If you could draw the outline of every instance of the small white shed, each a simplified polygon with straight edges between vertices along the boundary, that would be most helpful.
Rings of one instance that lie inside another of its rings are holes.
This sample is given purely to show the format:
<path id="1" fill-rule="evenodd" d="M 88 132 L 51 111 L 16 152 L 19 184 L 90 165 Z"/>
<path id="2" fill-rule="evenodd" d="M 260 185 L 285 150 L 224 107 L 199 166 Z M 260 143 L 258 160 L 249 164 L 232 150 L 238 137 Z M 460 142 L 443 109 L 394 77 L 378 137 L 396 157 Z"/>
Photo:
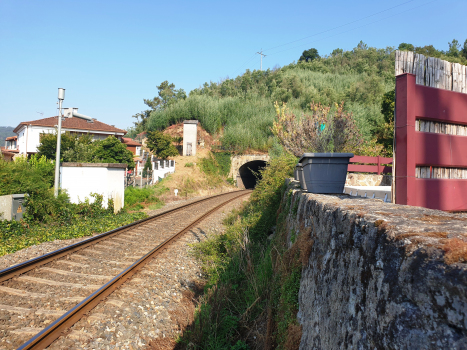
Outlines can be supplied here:
<path id="1" fill-rule="evenodd" d="M 62 163 L 60 167 L 60 188 L 66 190 L 72 203 L 78 203 L 88 198 L 92 201 L 91 193 L 97 193 L 103 195 L 103 205 L 107 207 L 109 198 L 112 198 L 114 202 L 114 212 L 117 212 L 124 207 L 124 189 L 126 164 L 110 163 Z"/>

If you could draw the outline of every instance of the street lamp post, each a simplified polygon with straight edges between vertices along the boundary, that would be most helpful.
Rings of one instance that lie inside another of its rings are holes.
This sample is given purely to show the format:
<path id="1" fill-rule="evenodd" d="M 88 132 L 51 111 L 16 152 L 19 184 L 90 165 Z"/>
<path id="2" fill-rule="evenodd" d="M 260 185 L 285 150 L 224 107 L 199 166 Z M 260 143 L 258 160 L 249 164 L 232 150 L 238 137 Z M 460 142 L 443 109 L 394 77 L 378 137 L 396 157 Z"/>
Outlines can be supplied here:
<path id="1" fill-rule="evenodd" d="M 62 109 L 62 103 L 64 99 L 65 95 L 65 89 L 59 87 L 58 92 L 59 107 L 58 124 L 57 142 L 56 153 L 55 175 L 54 188 L 54 194 L 56 198 L 58 196 L 59 184 L 60 159 L 61 134 Z"/>

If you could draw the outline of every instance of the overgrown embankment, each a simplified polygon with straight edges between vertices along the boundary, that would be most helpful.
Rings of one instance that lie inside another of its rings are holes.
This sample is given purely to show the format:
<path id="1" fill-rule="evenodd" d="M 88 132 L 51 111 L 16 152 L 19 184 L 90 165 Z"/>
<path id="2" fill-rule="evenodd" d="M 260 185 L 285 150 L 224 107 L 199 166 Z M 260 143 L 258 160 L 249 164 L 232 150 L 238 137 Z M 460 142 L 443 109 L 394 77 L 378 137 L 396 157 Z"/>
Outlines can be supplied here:
<path id="1" fill-rule="evenodd" d="M 291 349 L 298 348 L 301 332 L 296 317 L 298 309 L 298 294 L 302 264 L 309 248 L 309 240 L 298 239 L 290 250 L 285 233 L 285 215 L 281 214 L 277 217 L 281 197 L 285 191 L 284 178 L 290 177 L 296 158 L 283 155 L 272 159 L 268 167 L 262 171 L 262 177 L 251 196 L 248 204 L 239 211 L 232 214 L 226 221 L 227 229 L 225 233 L 211 237 L 206 241 L 194 246 L 195 252 L 201 261 L 208 280 L 202 301 L 198 308 L 194 322 L 182 336 L 179 344 L 180 348 L 213 349 L 257 349 L 268 348 Z"/>
<path id="2" fill-rule="evenodd" d="M 248 149 L 266 151 L 272 146 L 273 140 L 271 129 L 275 114 L 273 105 L 274 101 L 287 103 L 291 111 L 298 116 L 309 112 L 311 102 L 329 105 L 345 101 L 345 110 L 353 113 L 363 137 L 368 141 L 374 138 L 375 128 L 385 122 L 381 110 L 381 103 L 385 92 L 394 89 L 394 57 L 393 48 L 379 49 L 371 48 L 362 43 L 350 51 L 337 51 L 330 56 L 307 62 L 292 63 L 279 69 L 252 72 L 248 70 L 243 74 L 233 79 L 227 79 L 219 83 L 211 82 L 191 91 L 188 98 L 176 100 L 166 108 L 160 108 L 150 113 L 145 122 L 138 126 L 138 133 L 143 129 L 154 130 L 162 130 L 170 125 L 181 122 L 186 119 L 196 119 L 212 135 L 219 135 L 222 149 L 237 153 L 243 153 Z"/>
<path id="3" fill-rule="evenodd" d="M 93 194 L 91 200 L 87 199 L 83 202 L 76 204 L 70 203 L 69 198 L 65 192 L 60 193 L 56 198 L 53 193 L 54 163 L 43 157 L 32 156 L 29 161 L 25 158 L 20 158 L 11 163 L 0 160 L 0 196 L 15 193 L 26 193 L 26 210 L 23 221 L 18 222 L 14 221 L 0 220 L 0 256 L 12 253 L 27 247 L 50 241 L 83 237 L 97 233 L 101 233 L 130 223 L 146 217 L 146 214 L 139 212 L 128 213 L 124 211 L 114 214 L 113 209 L 113 202 L 109 200 L 109 208 L 102 208 L 103 195 Z"/>
<path id="4" fill-rule="evenodd" d="M 462 349 L 467 339 L 467 238 L 466 234 L 467 216 L 420 208 L 388 204 L 377 200 L 350 197 L 345 195 L 317 195 L 304 193 L 294 180 L 284 186 L 284 177 L 289 176 L 295 159 L 282 156 L 272 160 L 246 206 L 226 221 L 228 228 L 224 234 L 211 237 L 194 248 L 202 263 L 208 281 L 193 323 L 180 338 L 179 348 L 204 349 L 251 349 L 418 348 L 445 348 Z"/>

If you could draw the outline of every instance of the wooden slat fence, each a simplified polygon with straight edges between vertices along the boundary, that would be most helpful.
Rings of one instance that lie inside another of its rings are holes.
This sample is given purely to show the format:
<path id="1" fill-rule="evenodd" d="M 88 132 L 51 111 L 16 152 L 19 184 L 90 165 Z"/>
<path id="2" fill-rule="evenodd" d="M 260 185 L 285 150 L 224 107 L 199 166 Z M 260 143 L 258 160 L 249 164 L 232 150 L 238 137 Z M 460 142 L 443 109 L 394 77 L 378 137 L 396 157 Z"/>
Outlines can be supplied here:
<path id="1" fill-rule="evenodd" d="M 382 174 L 392 174 L 392 168 L 393 158 L 388 158 L 379 156 L 375 157 L 365 156 L 355 156 L 350 159 L 350 163 L 348 166 L 348 172 L 360 172 Z"/>
<path id="2" fill-rule="evenodd" d="M 416 84 L 464 93 L 467 93 L 467 67 L 458 63 L 453 63 L 433 57 L 426 57 L 423 55 L 408 51 L 402 51 L 396 50 L 395 55 L 395 76 L 405 73 L 415 74 L 416 78 Z"/>

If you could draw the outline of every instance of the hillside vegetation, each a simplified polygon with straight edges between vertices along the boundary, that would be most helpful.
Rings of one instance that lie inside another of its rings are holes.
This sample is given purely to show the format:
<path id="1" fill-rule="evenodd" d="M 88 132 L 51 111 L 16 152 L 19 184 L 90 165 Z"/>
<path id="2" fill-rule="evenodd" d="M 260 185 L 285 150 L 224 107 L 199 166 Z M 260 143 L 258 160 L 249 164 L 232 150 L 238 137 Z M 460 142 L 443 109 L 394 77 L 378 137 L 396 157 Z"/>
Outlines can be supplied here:
<path id="1" fill-rule="evenodd" d="M 378 137 L 387 123 L 381 111 L 381 107 L 385 94 L 390 94 L 395 85 L 394 72 L 394 48 L 377 49 L 360 42 L 352 51 L 336 49 L 328 56 L 320 57 L 315 49 L 305 50 L 299 61 L 280 68 L 266 71 L 248 70 L 242 75 L 219 82 L 211 82 L 191 91 L 187 98 L 183 89 L 176 90 L 174 85 L 164 81 L 159 87 L 159 96 L 144 102 L 152 109 L 137 114 L 136 128 L 130 131 L 130 135 L 145 130 L 161 130 L 186 119 L 197 119 L 209 133 L 218 137 L 220 141 L 220 148 L 228 152 L 241 153 L 249 150 L 266 151 L 272 146 L 274 138 L 271 129 L 275 117 L 274 102 L 286 102 L 290 112 L 298 116 L 309 113 L 312 102 L 328 105 L 344 102 L 344 112 L 351 112 L 364 139 L 369 141 Z M 448 51 L 440 51 L 431 46 L 417 47 L 403 42 L 398 49 L 413 51 L 461 63 L 467 63 L 467 40 L 462 50 L 457 40 L 453 40 Z M 382 142 L 388 152 L 392 153 L 392 142 Z"/>
<path id="2" fill-rule="evenodd" d="M 365 138 L 370 140 L 372 133 L 371 122 L 380 123 L 383 119 L 380 109 L 381 100 L 384 93 L 394 88 L 394 54 L 392 48 L 380 49 L 370 48 L 361 42 L 353 51 L 336 50 L 328 57 L 320 58 L 309 62 L 301 61 L 275 70 L 257 71 L 246 71 L 243 75 L 218 83 L 212 82 L 190 92 L 189 98 L 179 100 L 166 108 L 153 111 L 146 122 L 146 129 L 151 130 L 162 129 L 186 119 L 197 119 L 210 134 L 219 133 L 223 149 L 233 152 L 242 152 L 248 149 L 266 151 L 272 144 L 273 135 L 271 129 L 275 114 L 273 102 L 287 102 L 290 111 L 299 115 L 307 112 L 312 101 L 329 105 L 335 102 L 345 101 L 345 109 L 353 113 Z"/>
<path id="3" fill-rule="evenodd" d="M 14 131 L 13 133 L 14 127 L 6 126 L 0 126 L 0 134 L 1 146 L 4 146 L 5 138 L 12 136 L 16 135 L 15 134 Z"/>

